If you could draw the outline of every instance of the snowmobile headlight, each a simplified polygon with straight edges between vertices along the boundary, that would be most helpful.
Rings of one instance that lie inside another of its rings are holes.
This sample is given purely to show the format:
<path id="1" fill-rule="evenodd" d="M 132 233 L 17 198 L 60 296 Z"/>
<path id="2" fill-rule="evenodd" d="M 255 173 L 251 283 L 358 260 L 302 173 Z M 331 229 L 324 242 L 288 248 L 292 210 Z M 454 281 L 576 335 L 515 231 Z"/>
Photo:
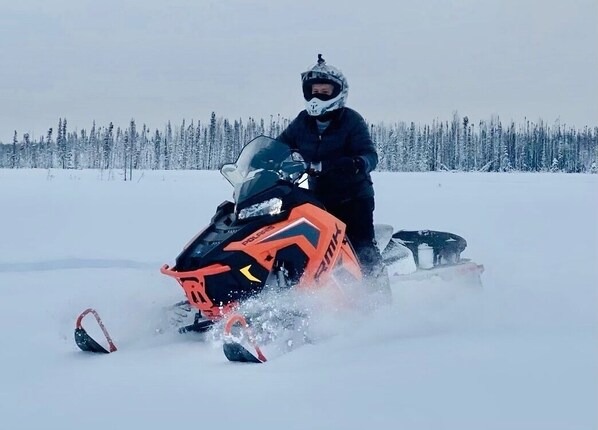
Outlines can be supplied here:
<path id="1" fill-rule="evenodd" d="M 238 219 L 246 219 L 252 217 L 267 215 L 275 215 L 281 213 L 282 204 L 282 200 L 278 198 L 273 198 L 268 200 L 249 206 L 243 209 L 238 212 Z"/>

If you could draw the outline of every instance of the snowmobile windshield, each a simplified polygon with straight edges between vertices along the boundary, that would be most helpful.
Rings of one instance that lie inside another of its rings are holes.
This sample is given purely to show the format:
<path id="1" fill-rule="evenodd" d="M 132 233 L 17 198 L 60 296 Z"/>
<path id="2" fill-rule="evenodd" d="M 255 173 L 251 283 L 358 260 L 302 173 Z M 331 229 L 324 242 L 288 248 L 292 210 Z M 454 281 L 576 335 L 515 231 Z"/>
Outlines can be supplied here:
<path id="1" fill-rule="evenodd" d="M 282 180 L 294 183 L 306 170 L 305 164 L 299 155 L 292 152 L 289 146 L 284 143 L 265 136 L 259 136 L 251 141 L 244 147 L 235 163 L 222 165 L 221 172 L 234 188 L 234 200 L 237 205 L 250 198 L 274 186 L 277 182 Z"/>

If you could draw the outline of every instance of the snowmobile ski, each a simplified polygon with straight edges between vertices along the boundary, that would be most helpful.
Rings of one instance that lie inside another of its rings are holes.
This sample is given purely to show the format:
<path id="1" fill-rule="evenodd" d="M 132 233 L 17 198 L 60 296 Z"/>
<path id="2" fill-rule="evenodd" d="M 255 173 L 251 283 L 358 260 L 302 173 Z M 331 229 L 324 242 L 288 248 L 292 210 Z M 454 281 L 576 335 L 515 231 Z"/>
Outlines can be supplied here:
<path id="1" fill-rule="evenodd" d="M 235 342 L 225 342 L 223 345 L 223 351 L 227 359 L 232 362 L 262 363 L 263 361 L 258 358 L 250 352 L 239 343 Z"/>
<path id="2" fill-rule="evenodd" d="M 224 328 L 225 335 L 223 350 L 224 354 L 229 361 L 234 362 L 261 363 L 266 362 L 267 360 L 256 341 L 244 316 L 237 314 L 230 316 Z"/>
<path id="3" fill-rule="evenodd" d="M 76 321 L 76 326 L 74 334 L 75 341 L 77 345 L 82 351 L 96 353 L 108 353 L 115 352 L 117 349 L 97 312 L 93 308 L 88 308 L 79 315 Z M 104 335 L 109 347 L 109 351 L 90 336 L 82 326 L 82 321 L 85 316 L 89 314 L 90 313 L 94 316 Z"/>

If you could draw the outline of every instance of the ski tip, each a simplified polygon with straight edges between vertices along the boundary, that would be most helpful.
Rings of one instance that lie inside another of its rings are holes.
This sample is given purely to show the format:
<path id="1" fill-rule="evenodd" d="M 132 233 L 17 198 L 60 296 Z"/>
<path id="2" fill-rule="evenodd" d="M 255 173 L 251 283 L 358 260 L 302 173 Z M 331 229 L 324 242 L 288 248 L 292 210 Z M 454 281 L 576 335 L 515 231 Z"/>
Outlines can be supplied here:
<path id="1" fill-rule="evenodd" d="M 227 359 L 232 362 L 257 363 L 262 363 L 266 361 L 262 354 L 263 360 L 257 357 L 240 344 L 235 342 L 225 342 L 223 345 L 223 351 Z"/>
<path id="2" fill-rule="evenodd" d="M 97 353 L 111 353 L 116 351 L 117 349 L 97 312 L 93 308 L 88 308 L 79 315 L 76 321 L 76 327 L 74 333 L 75 342 L 82 351 Z M 106 349 L 90 336 L 82 326 L 82 321 L 86 315 L 91 314 L 94 316 L 105 337 L 110 349 Z"/>

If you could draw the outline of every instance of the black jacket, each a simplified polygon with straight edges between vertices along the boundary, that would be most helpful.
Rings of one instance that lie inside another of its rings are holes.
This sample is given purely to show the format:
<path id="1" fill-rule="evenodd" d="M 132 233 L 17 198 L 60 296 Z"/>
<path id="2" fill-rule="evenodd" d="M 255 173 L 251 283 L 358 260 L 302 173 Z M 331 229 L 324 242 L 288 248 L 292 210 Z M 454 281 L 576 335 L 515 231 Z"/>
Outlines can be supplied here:
<path id="1" fill-rule="evenodd" d="M 375 196 L 370 173 L 377 166 L 378 158 L 374 144 L 371 139 L 367 124 L 359 113 L 349 108 L 342 108 L 332 116 L 330 124 L 321 135 L 315 118 L 303 110 L 276 139 L 288 144 L 292 150 L 299 152 L 308 163 L 333 161 L 343 157 L 360 157 L 364 160 L 366 169 L 349 173 L 337 170 L 324 171 L 318 176 L 309 178 L 309 186 L 325 206 L 334 206 L 355 198 Z"/>

